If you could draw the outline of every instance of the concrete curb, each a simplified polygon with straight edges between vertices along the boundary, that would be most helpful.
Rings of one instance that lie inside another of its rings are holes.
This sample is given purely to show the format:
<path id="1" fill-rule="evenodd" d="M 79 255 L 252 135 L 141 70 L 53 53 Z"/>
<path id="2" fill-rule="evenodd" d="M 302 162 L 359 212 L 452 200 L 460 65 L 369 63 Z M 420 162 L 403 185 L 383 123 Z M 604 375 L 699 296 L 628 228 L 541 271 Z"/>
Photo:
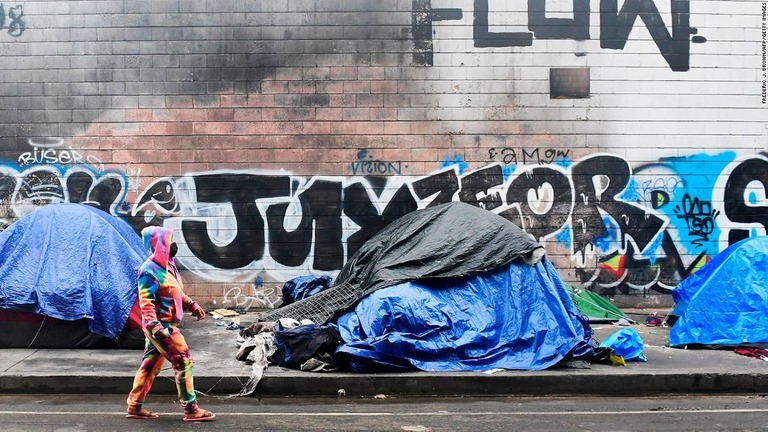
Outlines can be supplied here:
<path id="1" fill-rule="evenodd" d="M 479 372 L 415 372 L 368 374 L 345 372 L 305 372 L 273 366 L 266 369 L 254 395 L 269 397 L 299 396 L 316 397 L 336 397 L 338 390 L 344 389 L 347 396 L 371 397 L 378 394 L 409 396 L 495 396 L 622 395 L 631 396 L 721 393 L 756 394 L 768 393 L 768 369 L 763 361 L 736 354 L 729 350 L 675 349 L 667 347 L 669 328 L 633 325 L 645 342 L 644 352 L 648 362 L 628 362 L 626 366 L 594 364 L 588 369 L 557 368 L 540 371 L 502 371 L 491 374 Z M 137 350 L 108 350 L 6 349 L 0 356 L 0 393 L 128 394 L 142 353 Z M 251 367 L 235 359 L 236 348 L 235 334 L 218 326 L 211 320 L 189 321 L 185 336 L 193 351 L 195 360 L 195 388 L 203 394 L 226 396 L 240 393 L 250 378 Z M 153 394 L 176 395 L 176 389 L 170 365 L 166 367 L 151 388 Z M 594 335 L 599 340 L 616 331 L 616 327 L 604 324 L 593 326 Z"/>
<path id="2" fill-rule="evenodd" d="M 278 373 L 273 376 L 265 374 L 253 396 L 336 396 L 339 389 L 344 389 L 347 396 L 372 396 L 378 394 L 408 396 L 468 396 L 619 395 L 645 395 L 704 393 L 727 393 L 750 394 L 768 393 L 768 375 L 751 373 L 681 373 L 599 374 L 570 371 L 566 373 L 522 373 L 506 372 L 490 375 L 479 373 L 449 373 L 433 374 L 420 372 L 396 374 L 300 373 Z M 100 394 L 124 394 L 131 388 L 133 376 L 110 377 L 89 375 L 38 375 L 34 376 L 2 375 L 0 379 L 0 393 L 15 394 L 23 393 Z M 218 377 L 214 376 L 196 376 L 195 380 L 196 388 L 204 394 L 217 395 L 231 395 L 239 393 L 248 380 L 247 376 Z M 172 377 L 157 377 L 152 390 L 153 394 L 177 394 Z"/>

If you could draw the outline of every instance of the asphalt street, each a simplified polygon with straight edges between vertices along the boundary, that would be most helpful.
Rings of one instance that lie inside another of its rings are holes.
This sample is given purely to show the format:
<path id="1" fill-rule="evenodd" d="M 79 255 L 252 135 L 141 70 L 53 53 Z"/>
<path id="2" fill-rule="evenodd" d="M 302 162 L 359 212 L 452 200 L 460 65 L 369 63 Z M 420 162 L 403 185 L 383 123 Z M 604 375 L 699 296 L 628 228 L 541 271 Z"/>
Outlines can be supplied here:
<path id="1" fill-rule="evenodd" d="M 318 398 L 241 398 L 205 397 L 200 400 L 202 406 L 218 413 L 216 421 L 208 423 L 184 423 L 179 409 L 172 397 L 161 395 L 148 398 L 147 407 L 161 414 L 158 420 L 130 420 L 124 418 L 124 397 L 119 395 L 0 395 L 0 422 L 4 431 L 66 432 L 85 431 L 187 431 L 191 430 L 224 431 L 362 431 L 434 432 L 439 431 L 473 432 L 520 431 L 726 431 L 746 431 L 767 430 L 768 399 L 758 395 L 652 397 L 560 397 L 434 398 L 383 398 L 370 397 Z"/>

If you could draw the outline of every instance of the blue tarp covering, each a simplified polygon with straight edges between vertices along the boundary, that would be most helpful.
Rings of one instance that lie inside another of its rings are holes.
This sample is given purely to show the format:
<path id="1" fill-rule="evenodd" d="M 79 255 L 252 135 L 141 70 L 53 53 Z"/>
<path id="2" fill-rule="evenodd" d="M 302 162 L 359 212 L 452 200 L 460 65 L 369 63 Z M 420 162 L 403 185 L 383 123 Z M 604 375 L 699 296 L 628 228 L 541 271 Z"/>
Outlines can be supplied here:
<path id="1" fill-rule="evenodd" d="M 768 237 L 763 236 L 743 240 L 727 248 L 699 270 L 676 286 L 672 293 L 676 306 L 671 314 L 678 317 L 670 331 L 670 346 L 680 346 L 694 344 L 729 346 L 753 343 L 768 343 L 768 258 Z"/>
<path id="2" fill-rule="evenodd" d="M 139 236 L 124 222 L 100 210 L 82 204 L 55 204 L 43 207 L 17 221 L 0 234 L 0 308 L 31 312 L 64 320 L 90 319 L 90 332 L 109 338 L 115 338 L 122 332 L 137 294 L 136 281 L 138 268 L 147 256 Z"/>
<path id="3" fill-rule="evenodd" d="M 621 356 L 624 360 L 629 361 L 637 360 L 638 361 L 646 362 L 647 358 L 643 353 L 644 343 L 637 331 L 631 328 L 624 328 L 613 333 L 603 340 L 599 345 L 601 347 L 607 347 L 612 349 L 615 355 Z"/>
<path id="4" fill-rule="evenodd" d="M 580 315 L 552 264 L 545 258 L 533 267 L 518 260 L 492 271 L 464 278 L 410 281 L 378 290 L 362 299 L 354 309 L 340 316 L 336 322 L 344 343 L 338 349 L 334 357 L 346 361 L 353 370 L 359 372 L 386 369 L 419 369 L 427 371 L 480 371 L 498 368 L 522 370 L 541 370 L 554 365 L 570 353 L 578 356 L 592 353 L 591 336 L 588 324 Z"/>
<path id="5" fill-rule="evenodd" d="M 281 307 L 304 299 L 319 293 L 329 288 L 332 283 L 332 278 L 329 276 L 306 275 L 293 278 L 285 283 L 282 289 L 282 303 Z"/>

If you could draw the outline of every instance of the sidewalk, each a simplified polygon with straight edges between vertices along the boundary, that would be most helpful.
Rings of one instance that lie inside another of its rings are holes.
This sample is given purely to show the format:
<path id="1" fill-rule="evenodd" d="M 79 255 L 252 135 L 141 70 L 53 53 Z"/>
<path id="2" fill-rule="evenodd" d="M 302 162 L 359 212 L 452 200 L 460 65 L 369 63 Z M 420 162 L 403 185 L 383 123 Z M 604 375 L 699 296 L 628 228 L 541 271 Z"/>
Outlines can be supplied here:
<path id="1" fill-rule="evenodd" d="M 768 362 L 739 355 L 729 351 L 672 349 L 667 347 L 668 328 L 643 325 L 644 316 L 633 316 L 640 324 L 631 326 L 643 337 L 647 362 L 630 362 L 625 366 L 592 365 L 592 369 L 561 369 L 541 371 L 507 371 L 490 374 L 475 372 L 443 373 L 414 372 L 387 374 L 368 374 L 304 372 L 271 366 L 267 368 L 256 392 L 255 396 L 336 396 L 339 389 L 344 389 L 347 396 L 401 395 L 405 396 L 542 395 L 621 395 L 640 396 L 678 393 L 768 393 Z M 0 349 L 0 393 L 54 393 L 121 394 L 128 392 L 141 359 L 141 350 L 92 350 Z M 195 359 L 195 386 L 198 391 L 213 395 L 227 395 L 239 393 L 250 376 L 250 367 L 235 359 L 237 331 L 228 330 L 208 317 L 199 323 L 188 317 L 183 324 L 183 331 Z M 167 366 L 155 382 L 152 393 L 175 395 L 176 391 L 171 369 Z M 593 324 L 594 336 L 599 341 L 620 328 L 609 324 Z M 244 315 L 240 318 L 245 325 L 253 321 L 253 316 Z"/>

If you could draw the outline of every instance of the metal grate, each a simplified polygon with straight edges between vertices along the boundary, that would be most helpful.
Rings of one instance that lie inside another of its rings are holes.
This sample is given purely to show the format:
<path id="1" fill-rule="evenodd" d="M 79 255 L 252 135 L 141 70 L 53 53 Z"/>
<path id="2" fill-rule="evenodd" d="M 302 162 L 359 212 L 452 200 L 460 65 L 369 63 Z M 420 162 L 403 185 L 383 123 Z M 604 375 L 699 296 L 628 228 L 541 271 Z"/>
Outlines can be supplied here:
<path id="1" fill-rule="evenodd" d="M 348 284 L 341 284 L 329 288 L 317 294 L 302 300 L 257 316 L 259 321 L 276 321 L 282 318 L 290 318 L 298 320 L 308 319 L 317 324 L 323 324 L 332 317 L 337 310 L 345 309 L 358 300 L 361 294 L 359 290 Z"/>

